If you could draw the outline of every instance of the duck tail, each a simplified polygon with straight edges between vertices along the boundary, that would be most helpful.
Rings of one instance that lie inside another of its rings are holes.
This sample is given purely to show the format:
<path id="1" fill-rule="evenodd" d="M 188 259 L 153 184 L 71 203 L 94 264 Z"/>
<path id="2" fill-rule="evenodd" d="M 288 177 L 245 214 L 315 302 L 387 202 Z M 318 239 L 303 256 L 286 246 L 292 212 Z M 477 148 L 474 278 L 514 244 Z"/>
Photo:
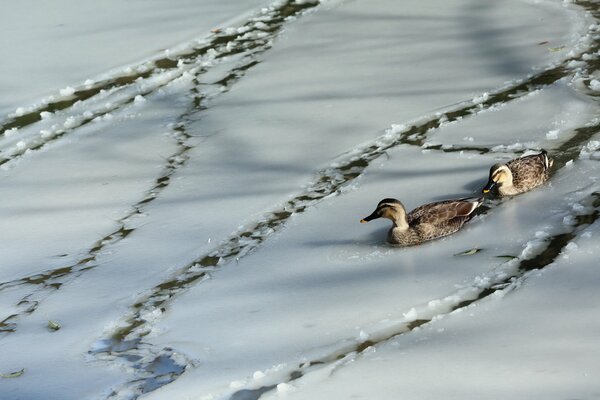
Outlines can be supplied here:
<path id="1" fill-rule="evenodd" d="M 540 155 L 544 163 L 545 169 L 548 170 L 553 164 L 553 159 L 549 158 L 548 155 L 547 151 L 544 149 L 542 149 L 539 155 Z"/>
<path id="2" fill-rule="evenodd" d="M 466 198 L 460 199 L 463 203 L 460 208 L 459 213 L 460 211 L 460 215 L 467 216 L 471 215 L 474 211 L 482 205 L 484 201 L 484 197 L 470 197 Z"/>

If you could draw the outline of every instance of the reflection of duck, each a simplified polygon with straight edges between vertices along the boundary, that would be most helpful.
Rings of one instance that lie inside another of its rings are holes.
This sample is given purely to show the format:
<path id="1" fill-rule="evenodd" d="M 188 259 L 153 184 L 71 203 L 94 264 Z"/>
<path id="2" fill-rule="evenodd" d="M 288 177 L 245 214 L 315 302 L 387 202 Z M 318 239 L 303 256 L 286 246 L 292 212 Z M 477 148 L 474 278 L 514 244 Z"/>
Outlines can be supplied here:
<path id="1" fill-rule="evenodd" d="M 549 176 L 549 171 L 553 164 L 553 160 L 549 158 L 546 151 L 542 149 L 541 153 L 514 159 L 505 164 L 496 164 L 491 167 L 488 183 L 483 189 L 483 193 L 487 193 L 496 186 L 499 196 L 510 196 L 525 192 L 534 188 L 545 182 Z"/>
<path id="2" fill-rule="evenodd" d="M 407 214 L 404 206 L 399 200 L 388 198 L 380 201 L 374 212 L 360 221 L 362 223 L 370 221 L 381 217 L 389 219 L 394 223 L 388 234 L 388 239 L 390 243 L 408 246 L 420 244 L 425 241 L 448 235 L 460 229 L 464 223 L 473 217 L 473 211 L 482 204 L 482 199 L 469 199 L 449 200 L 426 204 L 416 208 Z"/>

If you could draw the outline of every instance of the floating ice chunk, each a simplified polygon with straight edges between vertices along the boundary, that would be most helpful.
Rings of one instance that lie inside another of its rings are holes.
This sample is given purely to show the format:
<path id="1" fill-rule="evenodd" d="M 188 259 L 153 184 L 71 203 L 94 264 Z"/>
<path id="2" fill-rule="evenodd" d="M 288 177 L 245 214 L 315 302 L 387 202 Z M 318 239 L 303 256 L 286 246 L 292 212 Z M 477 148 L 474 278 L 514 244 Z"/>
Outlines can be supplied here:
<path id="1" fill-rule="evenodd" d="M 485 276 L 477 276 L 474 280 L 474 282 L 477 287 L 481 287 L 483 288 L 488 287 L 490 282 L 490 278 Z"/>
<path id="2" fill-rule="evenodd" d="M 365 340 L 369 339 L 370 335 L 363 330 L 360 330 L 359 335 L 359 340 L 363 341 L 367 341 Z"/>
<path id="3" fill-rule="evenodd" d="M 588 159 L 592 158 L 593 159 L 600 158 L 600 154 L 598 154 L 598 150 L 600 149 L 600 141 L 594 140 L 593 140 L 589 142 L 581 149 L 580 156 L 581 159 Z"/>
<path id="4" fill-rule="evenodd" d="M 18 131 L 18 129 L 16 128 L 10 128 L 12 129 L 5 130 L 3 134 L 7 137 L 11 136 L 17 133 Z"/>
<path id="5" fill-rule="evenodd" d="M 402 314 L 407 321 L 411 322 L 414 321 L 418 318 L 418 313 L 414 307 L 407 312 Z"/>
<path id="6" fill-rule="evenodd" d="M 26 112 L 25 108 L 23 107 L 18 107 L 15 111 L 15 115 L 18 116 L 23 116 Z"/>
<path id="7" fill-rule="evenodd" d="M 527 259 L 532 257 L 538 254 L 545 246 L 545 242 L 544 240 L 536 239 L 537 240 L 532 240 L 526 243 L 522 252 L 522 258 Z"/>
<path id="8" fill-rule="evenodd" d="M 26 148 L 27 146 L 26 142 L 22 140 L 18 142 L 17 141 L 16 146 L 18 150 L 22 150 Z"/>
<path id="9" fill-rule="evenodd" d="M 438 299 L 436 299 L 428 302 L 428 306 L 430 309 L 434 309 L 440 306 L 442 302 Z"/>
<path id="10" fill-rule="evenodd" d="M 578 245 L 576 243 L 572 242 L 569 242 L 565 248 L 568 252 L 576 251 L 578 249 Z"/>
<path id="11" fill-rule="evenodd" d="M 558 138 L 559 130 L 552 130 L 546 133 L 546 138 L 549 140 L 555 140 Z"/>
<path id="12" fill-rule="evenodd" d="M 539 239 L 545 239 L 549 237 L 549 234 L 547 232 L 543 231 L 538 231 L 535 233 L 535 237 Z"/>
<path id="13" fill-rule="evenodd" d="M 145 103 L 148 101 L 143 97 L 145 96 L 140 95 L 136 95 L 134 99 L 134 104 L 140 105 Z"/>
<path id="14" fill-rule="evenodd" d="M 229 386 L 233 389 L 239 389 L 243 387 L 244 387 L 245 383 L 246 382 L 242 381 L 238 380 L 239 381 L 232 381 Z"/>
<path id="15" fill-rule="evenodd" d="M 393 124 L 392 123 L 391 128 L 392 133 L 398 133 L 403 131 L 406 129 L 406 125 L 402 124 Z"/>
<path id="16" fill-rule="evenodd" d="M 53 136 L 53 131 L 49 130 L 41 130 L 40 133 L 41 137 L 45 139 L 47 139 Z"/>
<path id="17" fill-rule="evenodd" d="M 574 69 L 578 68 L 583 67 L 587 64 L 583 61 L 572 60 L 567 63 L 567 67 L 570 68 Z"/>
<path id="18" fill-rule="evenodd" d="M 590 141 L 586 146 L 590 151 L 594 151 L 600 148 L 600 141 L 594 140 L 592 141 Z"/>
<path id="19" fill-rule="evenodd" d="M 474 141 L 474 138 L 469 136 L 467 136 L 463 138 L 463 141 L 472 142 Z"/>
<path id="20" fill-rule="evenodd" d="M 563 224 L 568 226 L 572 226 L 576 224 L 576 220 L 574 216 L 570 215 L 568 215 L 563 218 Z"/>
<path id="21" fill-rule="evenodd" d="M 59 92 L 61 96 L 70 96 L 74 94 L 75 93 L 75 89 L 69 86 L 67 86 L 67 87 L 60 90 Z"/>
<path id="22" fill-rule="evenodd" d="M 268 30 L 269 28 L 269 26 L 263 22 L 259 21 L 254 24 L 254 27 L 261 30 Z"/>
<path id="23" fill-rule="evenodd" d="M 567 167 L 571 167 L 573 165 L 573 161 L 572 159 L 568 161 L 567 161 L 565 165 Z"/>
<path id="24" fill-rule="evenodd" d="M 479 96 L 478 96 L 473 99 L 473 103 L 476 104 L 480 104 L 488 100 L 489 98 L 489 94 L 486 92 Z"/>
<path id="25" fill-rule="evenodd" d="M 583 205 L 579 203 L 576 203 L 572 205 L 572 208 L 575 213 L 579 215 L 584 214 L 587 210 L 588 212 L 588 208 Z"/>
<path id="26" fill-rule="evenodd" d="M 95 83 L 95 81 L 91 79 L 87 79 L 86 81 L 85 79 L 84 85 L 88 88 L 94 85 Z"/>
<path id="27" fill-rule="evenodd" d="M 153 322 L 158 320 L 162 315 L 162 311 L 158 308 L 150 311 L 143 312 L 140 316 L 141 318 L 148 322 Z"/>
<path id="28" fill-rule="evenodd" d="M 293 386 L 289 384 L 285 383 L 281 383 L 277 385 L 277 392 L 281 393 L 285 393 L 291 391 L 293 388 Z"/>
<path id="29" fill-rule="evenodd" d="M 64 127 L 68 129 L 70 129 L 76 127 L 78 124 L 78 119 L 72 116 L 69 116 L 65 122 L 64 123 Z"/>
<path id="30" fill-rule="evenodd" d="M 253 375 L 253 379 L 255 380 L 259 380 L 265 377 L 266 376 L 264 372 L 260 371 L 255 371 Z"/>
<path id="31" fill-rule="evenodd" d="M 596 79 L 592 79 L 589 85 L 592 90 L 596 91 L 600 91 L 600 81 Z"/>
<path id="32" fill-rule="evenodd" d="M 40 113 L 40 116 L 43 120 L 46 119 L 50 118 L 53 114 L 50 112 L 44 111 Z"/>

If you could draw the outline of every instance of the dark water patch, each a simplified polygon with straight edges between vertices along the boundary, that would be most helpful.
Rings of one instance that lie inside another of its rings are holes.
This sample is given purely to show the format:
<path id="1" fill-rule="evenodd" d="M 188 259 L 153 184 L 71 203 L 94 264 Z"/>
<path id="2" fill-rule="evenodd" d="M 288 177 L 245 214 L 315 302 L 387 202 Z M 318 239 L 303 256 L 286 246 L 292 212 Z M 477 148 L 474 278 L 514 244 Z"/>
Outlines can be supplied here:
<path id="1" fill-rule="evenodd" d="M 575 129 L 572 136 L 568 139 L 560 144 L 557 148 L 553 149 L 551 156 L 554 158 L 554 168 L 563 168 L 567 162 L 577 159 L 584 144 L 588 142 L 600 132 L 600 123 L 599 123 L 588 126 L 586 126 Z"/>
<path id="2" fill-rule="evenodd" d="M 54 101 L 38 107 L 22 115 L 13 117 L 6 120 L 0 124 L 0 132 L 4 132 L 13 128 L 20 129 L 33 124 L 41 120 L 41 113 L 46 112 L 52 113 L 64 110 L 72 106 L 79 101 L 84 101 L 97 95 L 102 92 L 130 85 L 140 79 L 144 79 L 151 76 L 151 71 L 147 71 L 142 73 L 132 74 L 128 74 L 112 78 L 102 81 L 83 89 L 76 90 L 73 95 L 67 98 Z"/>
<path id="3" fill-rule="evenodd" d="M 269 386 L 264 386 L 257 389 L 243 389 L 236 392 L 231 396 L 229 400 L 258 400 L 262 395 L 275 389 L 277 385 L 271 385 Z"/>
<path id="4" fill-rule="evenodd" d="M 157 69 L 163 69 L 163 70 L 176 68 L 178 65 L 178 60 L 176 59 L 164 58 L 157 60 L 153 63 Z"/>
<path id="5" fill-rule="evenodd" d="M 11 333 L 15 332 L 16 328 L 16 324 L 9 321 L 13 318 L 17 316 L 16 313 L 5 318 L 4 320 L 0 321 L 0 334 L 5 333 Z"/>

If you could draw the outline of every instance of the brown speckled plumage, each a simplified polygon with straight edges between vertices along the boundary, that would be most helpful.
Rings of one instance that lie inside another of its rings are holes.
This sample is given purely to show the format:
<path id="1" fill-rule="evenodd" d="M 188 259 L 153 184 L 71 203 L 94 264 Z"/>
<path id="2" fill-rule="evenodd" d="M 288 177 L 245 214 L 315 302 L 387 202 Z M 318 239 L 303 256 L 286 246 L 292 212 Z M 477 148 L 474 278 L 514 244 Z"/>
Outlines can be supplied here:
<path id="1" fill-rule="evenodd" d="M 553 164 L 553 160 L 548 157 L 546 151 L 542 151 L 541 153 L 514 159 L 504 164 L 495 164 L 490 170 L 490 175 L 488 183 L 484 189 L 484 193 L 495 186 L 500 196 L 509 196 L 519 194 L 530 190 L 544 183 L 549 177 L 550 169 Z"/>
<path id="2" fill-rule="evenodd" d="M 461 228 L 465 222 L 472 218 L 474 210 L 482 204 L 482 199 L 467 199 L 449 200 L 426 204 L 418 207 L 407 214 L 401 202 L 395 199 L 384 199 L 378 205 L 376 209 L 372 214 L 360 221 L 365 222 L 382 217 L 392 220 L 393 226 L 388 233 L 388 239 L 390 243 L 406 246 L 418 245 L 426 241 L 452 234 Z"/>

